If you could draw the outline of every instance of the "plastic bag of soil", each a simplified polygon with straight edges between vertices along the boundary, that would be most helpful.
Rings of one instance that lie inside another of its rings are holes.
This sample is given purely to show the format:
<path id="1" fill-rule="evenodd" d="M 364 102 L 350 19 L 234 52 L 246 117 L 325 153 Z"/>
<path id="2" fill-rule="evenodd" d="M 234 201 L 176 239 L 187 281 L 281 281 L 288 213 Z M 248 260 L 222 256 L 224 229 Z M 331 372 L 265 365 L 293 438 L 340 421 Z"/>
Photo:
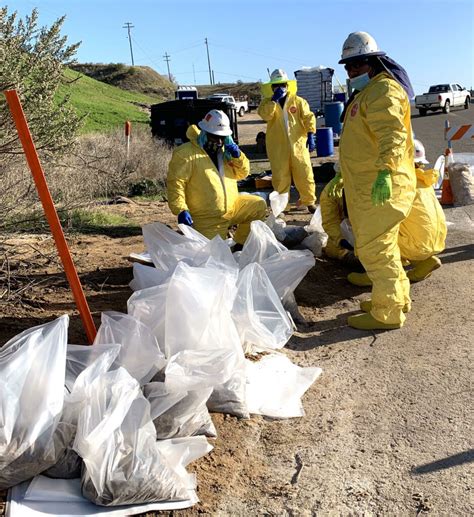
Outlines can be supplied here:
<path id="1" fill-rule="evenodd" d="M 140 290 L 132 294 L 127 303 L 127 311 L 130 316 L 140 321 L 149 327 L 152 333 L 155 337 L 159 345 L 163 347 L 166 341 L 166 334 L 165 330 L 166 318 L 166 304 L 169 281 L 166 283 Z"/>
<path id="2" fill-rule="evenodd" d="M 165 271 L 145 265 L 134 263 L 133 266 L 133 280 L 128 284 L 133 291 L 137 291 L 166 283 L 171 275 L 169 271 Z"/>
<path id="3" fill-rule="evenodd" d="M 65 392 L 64 385 L 67 342 L 68 316 L 63 316 L 52 322 L 26 330 L 6 343 L 0 350 L 0 489 L 7 488 L 33 477 L 55 464 L 65 449 L 71 438 L 71 430 L 69 426 L 60 424 Z"/>
<path id="4" fill-rule="evenodd" d="M 233 305 L 232 316 L 237 328 L 243 346 L 246 353 L 252 352 L 254 348 L 258 350 L 279 349 L 285 345 L 293 333 L 293 326 L 272 284 L 264 270 L 259 264 L 254 263 L 248 265 L 240 272 L 237 287 L 237 294 Z"/>
<path id="5" fill-rule="evenodd" d="M 188 350 L 207 352 L 211 355 L 217 350 L 232 352 L 225 367 L 230 376 L 223 385 L 216 387 L 208 403 L 209 410 L 234 414 L 238 416 L 248 416 L 245 401 L 245 371 L 244 356 L 239 337 L 230 313 L 236 291 L 236 269 L 219 269 L 215 267 L 191 267 L 181 262 L 176 269 L 170 281 L 166 305 L 166 357 Z M 206 362 L 206 353 L 202 360 Z"/>
<path id="6" fill-rule="evenodd" d="M 467 164 L 457 162 L 449 166 L 449 176 L 453 194 L 455 206 L 464 206 L 474 204 L 474 177 L 471 171 L 474 170 L 474 166 L 470 166 Z"/>
<path id="7" fill-rule="evenodd" d="M 102 314 L 100 326 L 93 344 L 121 344 L 119 355 L 114 365 L 116 367 L 123 366 L 141 385 L 149 382 L 157 372 L 163 369 L 166 364 L 164 354 L 160 349 L 158 341 L 150 328 L 145 324 L 132 316 L 113 311 Z"/>
<path id="8" fill-rule="evenodd" d="M 81 483 L 83 496 L 100 506 L 112 506 L 171 500 L 187 499 L 187 479 L 183 479 L 174 469 L 172 464 L 159 450 L 156 440 L 156 432 L 150 416 L 150 405 L 144 397 L 136 380 L 131 377 L 125 369 L 120 368 L 102 375 L 89 386 L 88 395 L 88 403 L 83 406 L 79 418 L 74 450 L 83 458 L 85 467 L 83 471 Z"/>
<path id="9" fill-rule="evenodd" d="M 253 221 L 251 224 L 251 231 L 244 245 L 239 258 L 239 268 L 242 269 L 249 264 L 254 262 L 261 263 L 266 259 L 276 254 L 282 253 L 288 249 L 279 242 L 270 228 L 263 221 Z"/>
<path id="10" fill-rule="evenodd" d="M 69 433 L 68 445 L 55 464 L 42 474 L 52 478 L 71 479 L 80 477 L 82 469 L 82 460 L 72 448 L 76 433 L 78 416 L 82 405 L 87 399 L 87 387 L 99 376 L 108 371 L 120 352 L 120 345 L 99 345 L 91 346 L 67 345 L 65 386 L 68 392 L 65 397 L 63 412 L 61 419 L 60 426 L 65 426 Z"/>
<path id="11" fill-rule="evenodd" d="M 212 392 L 212 388 L 205 388 L 198 391 L 187 391 L 174 390 L 166 386 L 166 383 L 147 383 L 143 388 L 144 395 L 150 404 L 150 412 L 156 431 L 158 440 L 180 437 L 186 437 L 200 435 L 215 437 L 216 431 L 208 411 L 206 403 Z"/>

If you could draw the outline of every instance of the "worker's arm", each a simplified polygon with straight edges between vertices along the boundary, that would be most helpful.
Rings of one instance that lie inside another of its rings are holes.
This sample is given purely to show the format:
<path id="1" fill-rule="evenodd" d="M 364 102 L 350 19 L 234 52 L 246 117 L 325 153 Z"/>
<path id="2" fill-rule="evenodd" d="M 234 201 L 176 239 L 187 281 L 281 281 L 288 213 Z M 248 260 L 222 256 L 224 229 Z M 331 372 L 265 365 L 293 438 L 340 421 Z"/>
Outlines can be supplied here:
<path id="1" fill-rule="evenodd" d="M 167 190 L 168 204 L 170 209 L 174 215 L 177 215 L 183 211 L 188 209 L 186 202 L 185 190 L 192 173 L 192 162 L 190 158 L 183 155 L 180 148 L 174 151 L 171 161 L 169 164 L 167 179 Z"/>
<path id="2" fill-rule="evenodd" d="M 239 158 L 233 158 L 226 163 L 232 168 L 234 179 L 239 180 L 243 179 L 247 177 L 250 171 L 250 163 L 248 159 L 245 154 L 241 150 Z"/>
<path id="3" fill-rule="evenodd" d="M 276 111 L 277 105 L 278 104 L 270 99 L 264 99 L 260 104 L 258 109 L 258 113 L 261 118 L 265 121 L 267 122 L 271 120 L 274 116 Z"/>
<path id="4" fill-rule="evenodd" d="M 406 147 L 408 136 L 408 131 L 404 124 L 405 112 L 409 109 L 408 102 L 406 95 L 400 86 L 392 80 L 389 80 L 378 83 L 377 88 L 372 89 L 367 101 L 366 114 L 368 128 L 376 136 L 379 151 L 376 163 L 376 169 L 379 171 L 388 170 L 392 173 L 397 171 L 401 162 L 404 160 Z"/>
<path id="5" fill-rule="evenodd" d="M 328 197 L 328 188 L 327 185 L 321 194 L 320 201 L 322 224 L 324 230 L 328 235 L 329 239 L 335 247 L 340 248 L 340 242 L 343 238 L 340 225 L 344 217 L 342 196 L 342 192 L 335 199 Z"/>
<path id="6" fill-rule="evenodd" d="M 310 109 L 308 102 L 304 99 L 298 97 L 299 101 L 299 110 L 303 125 L 307 133 L 311 132 L 312 133 L 316 133 L 316 119 L 314 113 Z"/>

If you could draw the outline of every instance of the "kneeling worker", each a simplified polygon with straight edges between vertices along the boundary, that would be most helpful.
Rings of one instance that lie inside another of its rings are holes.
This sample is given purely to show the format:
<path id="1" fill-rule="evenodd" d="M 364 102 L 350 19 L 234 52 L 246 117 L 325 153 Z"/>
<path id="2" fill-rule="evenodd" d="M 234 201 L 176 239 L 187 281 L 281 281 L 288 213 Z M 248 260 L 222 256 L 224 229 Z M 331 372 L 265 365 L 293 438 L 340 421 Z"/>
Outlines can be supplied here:
<path id="1" fill-rule="evenodd" d="M 260 197 L 252 195 L 238 195 L 237 181 L 248 176 L 250 168 L 248 159 L 231 138 L 232 133 L 229 119 L 225 113 L 219 110 L 211 110 L 197 126 L 191 125 L 185 134 L 190 141 L 175 149 L 169 167 L 167 179 L 168 203 L 172 213 L 178 216 L 178 223 L 193 226 L 198 232 L 211 239 L 219 234 L 225 240 L 230 226 L 239 225 L 233 238 L 239 245 L 244 243 L 250 231 L 250 223 L 254 220 L 264 220 L 267 209 L 266 202 Z"/>

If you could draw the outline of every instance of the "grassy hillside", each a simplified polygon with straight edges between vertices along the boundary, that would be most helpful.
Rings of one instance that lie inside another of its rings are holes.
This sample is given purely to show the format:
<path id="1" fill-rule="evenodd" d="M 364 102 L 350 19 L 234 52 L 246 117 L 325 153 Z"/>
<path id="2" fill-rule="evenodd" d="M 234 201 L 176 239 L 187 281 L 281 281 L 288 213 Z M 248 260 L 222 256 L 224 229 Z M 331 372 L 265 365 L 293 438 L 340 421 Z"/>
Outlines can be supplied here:
<path id="1" fill-rule="evenodd" d="M 87 115 L 81 133 L 102 132 L 122 125 L 128 120 L 134 123 L 149 123 L 149 106 L 162 100 L 157 96 L 152 96 L 126 91 L 90 78 L 73 70 L 65 70 L 65 76 L 67 84 L 62 84 L 57 93 L 58 99 L 62 99 L 65 95 L 69 94 L 71 98 L 71 103 L 80 115 Z"/>
<path id="2" fill-rule="evenodd" d="M 103 64 L 86 63 L 73 65 L 72 69 L 80 72 L 94 79 L 120 88 L 126 90 L 142 93 L 149 95 L 157 95 L 163 98 L 170 99 L 174 97 L 175 86 L 166 78 L 162 76 L 150 67 L 144 66 L 130 66 L 122 64 Z"/>

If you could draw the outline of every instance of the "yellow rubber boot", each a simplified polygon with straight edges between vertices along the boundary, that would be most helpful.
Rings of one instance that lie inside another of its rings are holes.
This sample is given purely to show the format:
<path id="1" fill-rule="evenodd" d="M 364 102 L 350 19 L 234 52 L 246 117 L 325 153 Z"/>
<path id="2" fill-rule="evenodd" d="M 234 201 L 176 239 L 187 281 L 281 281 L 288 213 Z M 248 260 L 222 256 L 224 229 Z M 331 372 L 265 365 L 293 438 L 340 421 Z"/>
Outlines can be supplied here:
<path id="1" fill-rule="evenodd" d="M 369 314 L 372 308 L 372 301 L 370 300 L 360 301 L 360 309 Z M 406 303 L 402 310 L 404 313 L 408 313 L 411 309 L 411 308 L 412 307 L 407 304 Z"/>
<path id="2" fill-rule="evenodd" d="M 414 268 L 407 272 L 407 276 L 412 284 L 423 280 L 429 277 L 432 273 L 432 272 L 441 267 L 441 261 L 436 256 L 432 256 L 422 261 L 416 263 Z"/>
<path id="3" fill-rule="evenodd" d="M 361 287 L 368 287 L 372 286 L 372 282 L 368 276 L 367 273 L 360 273 L 352 272 L 354 273 L 351 273 L 347 276 L 347 280 L 352 284 Z"/>
<path id="4" fill-rule="evenodd" d="M 393 324 L 389 324 L 381 322 L 375 319 L 369 312 L 365 314 L 350 316 L 348 319 L 348 325 L 354 328 L 362 330 L 388 330 L 397 329 L 401 327 L 402 323 Z"/>

